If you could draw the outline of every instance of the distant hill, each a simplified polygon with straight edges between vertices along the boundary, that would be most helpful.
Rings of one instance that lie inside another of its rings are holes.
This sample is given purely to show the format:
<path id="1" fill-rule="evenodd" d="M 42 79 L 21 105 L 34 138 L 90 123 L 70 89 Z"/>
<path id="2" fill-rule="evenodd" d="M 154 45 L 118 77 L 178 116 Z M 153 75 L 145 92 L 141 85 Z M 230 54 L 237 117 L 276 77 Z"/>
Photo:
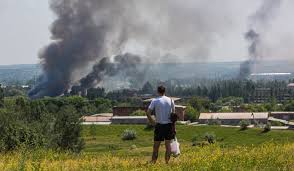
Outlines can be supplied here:
<path id="1" fill-rule="evenodd" d="M 0 66 L 0 83 L 7 85 L 14 84 L 26 84 L 28 81 L 38 77 L 41 73 L 41 69 L 40 65 L 34 64 L 27 64 L 25 65 L 6 65 Z"/>
<path id="2" fill-rule="evenodd" d="M 217 78 L 222 79 L 236 78 L 239 74 L 240 62 L 212 62 L 210 63 L 190 63 L 174 64 L 170 63 L 158 64 L 144 64 L 140 65 L 140 68 L 145 71 L 147 79 L 159 79 L 163 80 L 174 79 L 205 78 L 209 78 L 213 79 Z M 28 81 L 36 78 L 42 73 L 41 66 L 37 64 L 29 64 L 25 65 L 6 65 L 0 66 L 0 83 L 6 84 L 13 84 L 17 83 L 20 84 L 24 84 Z M 294 73 L 294 67 L 286 61 L 266 61 L 268 62 L 259 63 L 257 67 L 255 68 L 255 72 L 287 72 Z"/>

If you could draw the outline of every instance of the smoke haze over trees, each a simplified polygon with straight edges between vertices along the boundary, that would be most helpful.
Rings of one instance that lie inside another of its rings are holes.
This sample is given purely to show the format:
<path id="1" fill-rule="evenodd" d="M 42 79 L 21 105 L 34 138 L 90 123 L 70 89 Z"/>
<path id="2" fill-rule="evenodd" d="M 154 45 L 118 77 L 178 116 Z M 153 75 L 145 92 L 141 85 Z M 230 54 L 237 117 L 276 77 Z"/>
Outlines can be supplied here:
<path id="1" fill-rule="evenodd" d="M 211 46 L 229 33 L 234 23 L 233 15 L 237 14 L 236 2 L 231 0 L 225 4 L 220 1 L 206 2 L 198 0 L 176 1 L 178 0 L 156 1 L 144 0 L 140 1 L 130 0 L 126 1 L 114 0 L 51 0 L 50 3 L 51 8 L 56 15 L 56 19 L 51 27 L 52 43 L 44 48 L 39 56 L 43 67 L 44 73 L 39 84 L 30 93 L 30 97 L 56 96 L 60 95 L 69 89 L 89 73 L 89 67 L 100 61 L 105 56 L 110 58 L 113 56 L 128 53 L 139 54 L 142 58 L 142 62 L 146 63 L 175 62 L 204 61 L 210 56 Z"/>

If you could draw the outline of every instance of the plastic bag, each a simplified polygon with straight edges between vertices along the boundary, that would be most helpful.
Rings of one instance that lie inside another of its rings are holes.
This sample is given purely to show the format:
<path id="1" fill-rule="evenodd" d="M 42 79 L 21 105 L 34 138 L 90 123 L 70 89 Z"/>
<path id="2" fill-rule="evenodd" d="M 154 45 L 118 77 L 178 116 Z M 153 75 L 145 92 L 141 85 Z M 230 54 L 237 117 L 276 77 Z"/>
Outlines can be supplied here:
<path id="1" fill-rule="evenodd" d="M 177 138 L 175 138 L 171 143 L 171 150 L 172 156 L 177 157 L 180 155 L 180 145 L 178 141 L 177 142 Z"/>

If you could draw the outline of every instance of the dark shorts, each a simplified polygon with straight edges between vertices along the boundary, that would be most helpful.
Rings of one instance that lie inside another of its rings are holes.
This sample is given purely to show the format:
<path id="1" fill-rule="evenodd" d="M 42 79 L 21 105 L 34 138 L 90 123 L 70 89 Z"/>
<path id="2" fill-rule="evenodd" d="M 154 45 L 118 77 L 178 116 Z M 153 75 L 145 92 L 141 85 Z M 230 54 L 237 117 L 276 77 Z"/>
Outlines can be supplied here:
<path id="1" fill-rule="evenodd" d="M 156 124 L 154 132 L 154 141 L 159 141 L 170 140 L 174 139 L 175 135 L 173 131 L 172 124 L 170 123 L 168 124 Z"/>

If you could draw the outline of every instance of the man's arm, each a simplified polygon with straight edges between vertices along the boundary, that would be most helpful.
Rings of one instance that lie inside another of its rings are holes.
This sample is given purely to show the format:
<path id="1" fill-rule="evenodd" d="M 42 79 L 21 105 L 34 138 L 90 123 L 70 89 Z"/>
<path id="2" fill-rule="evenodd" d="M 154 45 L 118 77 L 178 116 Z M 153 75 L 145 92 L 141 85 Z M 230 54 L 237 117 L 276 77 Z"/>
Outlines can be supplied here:
<path id="1" fill-rule="evenodd" d="M 151 125 L 155 125 L 155 122 L 151 115 L 152 111 L 153 110 L 148 109 L 146 114 L 148 119 L 151 124 Z"/>
<path id="2" fill-rule="evenodd" d="M 155 108 L 154 100 L 152 100 L 149 106 L 146 114 L 149 121 L 152 125 L 155 125 L 155 122 L 151 115 L 152 112 Z"/>

